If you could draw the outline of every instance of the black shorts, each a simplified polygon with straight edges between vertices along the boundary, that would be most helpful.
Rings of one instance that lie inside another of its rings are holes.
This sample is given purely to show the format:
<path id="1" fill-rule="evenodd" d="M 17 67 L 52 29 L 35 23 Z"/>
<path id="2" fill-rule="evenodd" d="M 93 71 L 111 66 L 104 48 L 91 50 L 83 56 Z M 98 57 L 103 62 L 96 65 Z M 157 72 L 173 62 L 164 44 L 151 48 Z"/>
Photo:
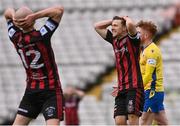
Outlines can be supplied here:
<path id="1" fill-rule="evenodd" d="M 114 119 L 117 116 L 125 115 L 126 116 L 129 114 L 134 114 L 138 116 L 141 116 L 143 110 L 144 100 L 144 90 L 142 89 L 133 89 L 129 90 L 119 91 L 117 97 L 115 98 L 114 113 Z"/>
<path id="2" fill-rule="evenodd" d="M 54 90 L 44 90 L 36 91 L 26 90 L 24 95 L 22 99 L 19 107 L 17 113 L 24 116 L 35 119 L 41 112 L 46 120 L 51 119 L 58 119 L 61 121 L 63 120 L 64 112 L 63 114 L 64 105 L 64 101 L 63 94 L 61 89 L 58 89 Z"/>

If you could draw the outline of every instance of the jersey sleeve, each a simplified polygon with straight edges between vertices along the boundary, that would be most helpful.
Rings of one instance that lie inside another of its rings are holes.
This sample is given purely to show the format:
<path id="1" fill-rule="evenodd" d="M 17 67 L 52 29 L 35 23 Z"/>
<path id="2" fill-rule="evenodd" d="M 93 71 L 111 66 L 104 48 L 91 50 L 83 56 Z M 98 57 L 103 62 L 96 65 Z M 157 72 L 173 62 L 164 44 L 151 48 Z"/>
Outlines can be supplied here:
<path id="1" fill-rule="evenodd" d="M 19 33 L 21 31 L 18 27 L 14 25 L 12 20 L 10 20 L 7 22 L 8 28 L 8 35 L 11 41 L 17 40 L 18 38 L 17 33 Z"/>
<path id="2" fill-rule="evenodd" d="M 143 83 L 146 84 L 151 81 L 152 81 L 152 79 L 153 73 L 156 67 L 158 58 L 158 52 L 152 49 L 151 49 L 146 56 L 146 60 L 147 58 L 146 62 L 145 71 L 146 69 L 145 74 L 143 77 Z"/>
<path id="3" fill-rule="evenodd" d="M 113 42 L 113 36 L 111 31 L 109 30 L 108 29 L 105 40 L 110 43 L 112 44 Z"/>
<path id="4" fill-rule="evenodd" d="M 136 45 L 140 45 L 140 35 L 141 37 L 140 32 L 138 32 L 133 36 L 132 37 L 129 33 L 128 35 L 131 41 Z"/>
<path id="5" fill-rule="evenodd" d="M 50 18 L 46 21 L 46 22 L 44 26 L 40 28 L 40 33 L 43 38 L 50 39 L 57 28 L 59 24 L 59 23 L 56 22 Z"/>

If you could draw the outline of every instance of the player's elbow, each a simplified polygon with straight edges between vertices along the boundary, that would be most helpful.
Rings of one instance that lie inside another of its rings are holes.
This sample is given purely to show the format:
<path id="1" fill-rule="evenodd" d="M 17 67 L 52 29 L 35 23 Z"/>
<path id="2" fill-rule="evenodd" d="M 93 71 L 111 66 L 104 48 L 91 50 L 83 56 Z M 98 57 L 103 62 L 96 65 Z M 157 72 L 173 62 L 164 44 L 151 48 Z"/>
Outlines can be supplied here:
<path id="1" fill-rule="evenodd" d="M 94 28 L 96 29 L 100 29 L 101 28 L 99 24 L 100 23 L 94 23 Z"/>
<path id="2" fill-rule="evenodd" d="M 55 9 L 55 14 L 58 15 L 62 15 L 64 12 L 64 7 L 59 5 L 60 6 L 57 6 L 53 9 Z"/>
<path id="3" fill-rule="evenodd" d="M 4 12 L 3 14 L 6 19 L 9 18 L 10 13 L 10 9 L 12 8 L 7 8 Z"/>

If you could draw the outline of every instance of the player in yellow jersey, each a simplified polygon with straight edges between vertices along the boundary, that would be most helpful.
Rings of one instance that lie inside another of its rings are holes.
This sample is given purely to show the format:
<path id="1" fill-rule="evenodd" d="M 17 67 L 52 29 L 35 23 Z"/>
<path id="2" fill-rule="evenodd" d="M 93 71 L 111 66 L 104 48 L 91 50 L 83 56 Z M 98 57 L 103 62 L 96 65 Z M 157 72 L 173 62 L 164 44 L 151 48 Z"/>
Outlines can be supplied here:
<path id="1" fill-rule="evenodd" d="M 141 42 L 142 46 L 140 58 L 140 66 L 143 79 L 143 83 L 145 92 L 145 100 L 143 112 L 142 116 L 141 125 L 148 125 L 152 124 L 153 119 L 160 125 L 167 125 L 168 123 L 163 103 L 164 99 L 164 94 L 163 75 L 163 70 L 162 55 L 160 50 L 152 40 L 157 31 L 157 29 L 156 25 L 152 22 L 140 21 L 137 25 L 138 30 L 141 34 Z"/>

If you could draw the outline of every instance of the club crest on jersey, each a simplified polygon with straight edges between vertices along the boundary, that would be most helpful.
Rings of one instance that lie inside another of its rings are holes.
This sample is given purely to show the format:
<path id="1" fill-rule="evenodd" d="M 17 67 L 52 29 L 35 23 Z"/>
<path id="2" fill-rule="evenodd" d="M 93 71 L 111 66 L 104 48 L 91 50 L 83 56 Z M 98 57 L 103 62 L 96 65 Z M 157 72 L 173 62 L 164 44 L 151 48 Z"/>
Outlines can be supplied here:
<path id="1" fill-rule="evenodd" d="M 124 47 L 120 49 L 115 49 L 115 53 L 122 52 L 120 53 L 128 52 L 128 48 L 126 47 Z"/>
<path id="2" fill-rule="evenodd" d="M 47 21 L 46 25 L 52 32 L 55 28 L 55 25 L 53 24 L 49 21 Z"/>
<path id="3" fill-rule="evenodd" d="M 11 37 L 16 33 L 14 32 L 16 32 L 14 28 L 11 28 L 8 33 L 10 38 Z"/>
<path id="4" fill-rule="evenodd" d="M 42 27 L 40 30 L 41 35 L 43 36 L 48 32 L 45 27 Z"/>

